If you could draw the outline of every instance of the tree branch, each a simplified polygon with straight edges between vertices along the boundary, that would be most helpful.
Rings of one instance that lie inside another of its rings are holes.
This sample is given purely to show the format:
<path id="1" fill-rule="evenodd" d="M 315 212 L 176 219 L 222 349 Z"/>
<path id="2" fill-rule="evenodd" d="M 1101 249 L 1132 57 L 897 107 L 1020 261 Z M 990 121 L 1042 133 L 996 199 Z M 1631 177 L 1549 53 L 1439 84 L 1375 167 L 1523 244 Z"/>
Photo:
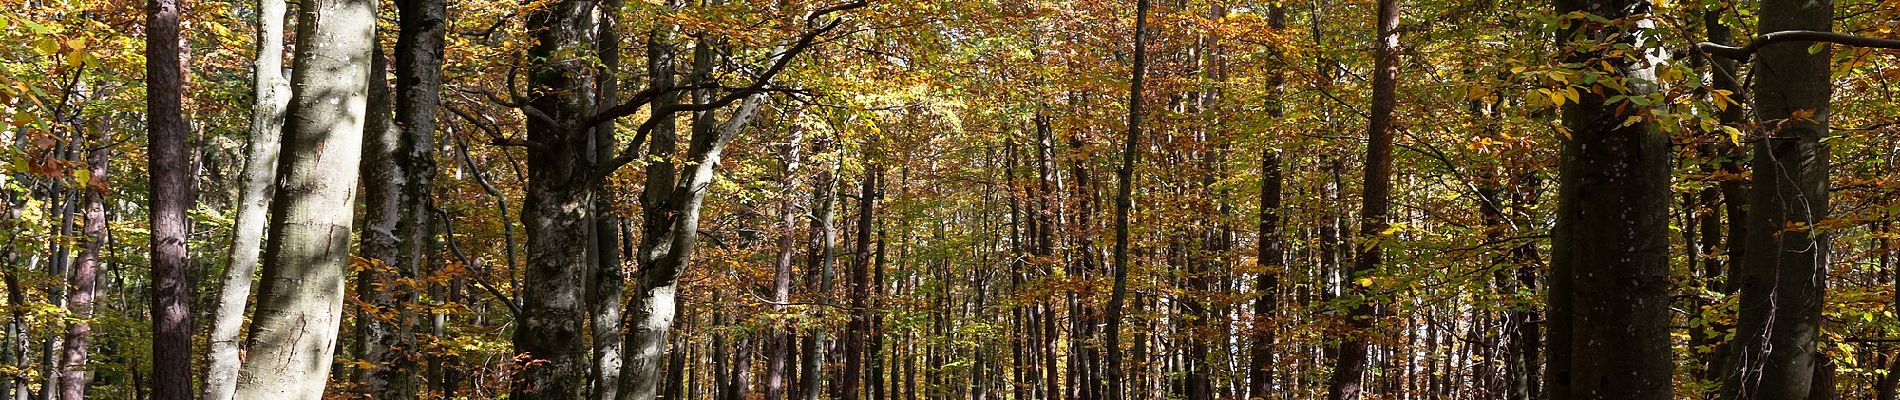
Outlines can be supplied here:
<path id="1" fill-rule="evenodd" d="M 832 13 L 866 7 L 869 3 L 865 0 L 857 0 L 819 9 L 807 14 L 805 20 L 808 27 L 813 27 L 795 38 L 772 58 L 772 64 L 757 76 L 749 85 L 706 103 L 668 105 L 654 109 L 636 131 L 635 135 L 615 157 L 598 166 L 595 179 L 603 178 L 619 168 L 643 156 L 640 148 L 650 133 L 664 117 L 676 113 L 714 110 L 768 90 L 769 83 L 787 67 L 796 56 L 812 47 L 817 38 L 834 30 L 843 23 L 842 17 L 820 22 L 823 17 Z M 586 126 L 593 126 L 634 112 L 639 108 L 648 104 L 660 94 L 675 89 L 664 87 L 652 87 L 637 93 L 634 98 L 593 117 Z"/>
<path id="2" fill-rule="evenodd" d="M 1868 48 L 1900 49 L 1900 40 L 1876 38 L 1829 32 L 1798 30 L 1775 32 L 1759 36 L 1746 46 L 1737 47 L 1708 42 L 1700 42 L 1693 48 L 1704 53 L 1740 61 L 1747 61 L 1759 50 L 1763 47 L 1783 42 L 1821 42 Z"/>

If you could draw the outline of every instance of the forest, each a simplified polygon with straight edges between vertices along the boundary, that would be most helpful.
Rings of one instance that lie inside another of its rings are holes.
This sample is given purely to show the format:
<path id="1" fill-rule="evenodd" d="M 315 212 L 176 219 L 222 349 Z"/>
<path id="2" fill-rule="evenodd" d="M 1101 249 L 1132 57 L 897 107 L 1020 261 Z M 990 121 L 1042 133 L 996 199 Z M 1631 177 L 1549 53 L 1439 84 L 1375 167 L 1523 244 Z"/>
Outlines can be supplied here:
<path id="1" fill-rule="evenodd" d="M 1816 400 L 1900 397 L 1900 0 L 0 0 L 0 395 L 6 400 L 154 399 L 1047 400 L 1209 399 Z"/>

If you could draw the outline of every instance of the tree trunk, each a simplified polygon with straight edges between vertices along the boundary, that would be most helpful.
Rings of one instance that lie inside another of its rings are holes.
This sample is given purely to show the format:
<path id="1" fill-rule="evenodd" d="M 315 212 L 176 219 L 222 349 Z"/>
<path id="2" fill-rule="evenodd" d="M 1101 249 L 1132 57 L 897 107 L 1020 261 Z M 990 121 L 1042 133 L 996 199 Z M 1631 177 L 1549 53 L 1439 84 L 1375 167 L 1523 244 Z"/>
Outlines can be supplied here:
<path id="1" fill-rule="evenodd" d="M 1732 399 L 1799 399 L 1809 395 L 1817 365 L 1816 342 L 1819 336 L 1830 245 L 1829 234 L 1813 228 L 1829 216 L 1829 150 L 1821 141 L 1828 135 L 1829 101 L 1832 92 L 1828 45 L 1812 51 L 1806 45 L 1788 44 L 1760 48 L 1754 70 L 1761 75 L 1754 83 L 1756 114 L 1768 137 L 1753 144 L 1754 184 L 1750 192 L 1747 246 L 1763 252 L 1742 260 L 1735 379 L 1726 379 Z M 1763 0 L 1759 24 L 1762 33 L 1792 30 L 1831 31 L 1833 8 L 1831 1 Z"/>
<path id="2" fill-rule="evenodd" d="M 282 75 L 283 42 L 286 7 L 284 0 L 258 0 L 258 10 L 256 55 L 253 66 L 254 101 L 237 213 L 228 265 L 221 281 L 218 303 L 209 340 L 208 364 L 203 397 L 207 400 L 231 400 L 235 390 L 239 365 L 239 334 L 243 327 L 247 305 L 272 196 L 285 108 L 292 89 Z"/>
<path id="3" fill-rule="evenodd" d="M 403 351 L 407 347 L 410 315 L 407 304 L 411 302 L 413 288 L 402 284 L 403 271 L 411 266 L 400 254 L 399 248 L 404 240 L 397 231 L 404 214 L 401 198 L 408 175 L 397 160 L 403 152 L 402 136 L 393 119 L 384 52 L 379 45 L 372 45 L 371 52 L 367 103 L 360 172 L 362 180 L 365 214 L 359 253 L 365 263 L 357 273 L 355 295 L 361 305 L 357 318 L 356 356 L 369 365 L 354 377 L 364 385 L 364 394 L 378 398 L 397 397 L 406 391 L 413 398 L 414 381 L 409 376 L 413 366 Z"/>
<path id="4" fill-rule="evenodd" d="M 629 328 L 627 349 L 634 351 L 630 369 L 624 372 L 623 383 L 631 383 L 633 387 L 623 385 L 621 397 L 636 400 L 647 400 L 656 396 L 649 386 L 638 383 L 653 376 L 675 316 L 672 306 L 676 301 L 678 277 L 690 259 L 697 242 L 700 210 L 725 147 L 744 129 L 766 98 L 765 94 L 754 92 L 722 122 L 717 121 L 712 110 L 698 110 L 686 157 L 678 163 L 667 161 L 674 152 L 675 144 L 669 132 L 653 131 L 650 153 L 661 160 L 649 164 L 647 183 L 641 204 L 646 214 L 642 240 L 637 253 L 640 268 L 636 275 L 632 303 L 629 308 Z M 695 47 L 694 78 L 710 77 L 714 52 L 704 40 Z M 702 91 L 696 97 L 696 104 L 712 104 L 711 91 Z M 777 57 L 788 57 L 796 53 L 787 51 Z"/>
<path id="5" fill-rule="evenodd" d="M 795 191 L 798 185 L 797 172 L 800 165 L 804 129 L 792 127 L 789 142 L 784 152 L 784 174 L 780 190 L 780 235 L 777 242 L 778 247 L 774 262 L 773 295 L 773 313 L 783 315 L 790 300 L 797 225 L 799 214 Z M 781 400 L 785 398 L 785 387 L 787 376 L 787 365 L 792 346 L 795 327 L 785 321 L 774 321 L 767 362 L 764 395 L 766 400 Z"/>
<path id="6" fill-rule="evenodd" d="M 66 293 L 66 305 L 75 320 L 66 327 L 63 343 L 64 347 L 59 365 L 61 377 L 58 389 L 60 399 L 79 400 L 85 398 L 88 383 L 86 367 L 92 335 L 91 319 L 94 313 L 101 248 L 105 240 L 106 223 L 105 208 L 106 184 L 110 148 L 105 146 L 106 136 L 105 130 L 95 130 L 92 142 L 93 149 L 89 151 L 88 166 L 90 174 L 79 193 L 85 197 L 81 252 L 69 277 L 70 291 Z"/>
<path id="7" fill-rule="evenodd" d="M 1263 146 L 1261 157 L 1257 264 L 1260 269 L 1255 285 L 1256 297 L 1254 302 L 1247 397 L 1252 398 L 1275 399 L 1273 377 L 1275 365 L 1274 354 L 1278 319 L 1280 278 L 1286 267 L 1285 235 L 1283 231 L 1282 188 L 1284 181 L 1281 163 L 1281 151 L 1273 144 Z M 1284 74 L 1271 74 L 1267 84 L 1270 95 L 1268 114 L 1276 119 L 1283 117 Z M 1277 32 L 1287 28 L 1284 5 L 1273 5 L 1268 10 L 1268 25 Z"/>
<path id="8" fill-rule="evenodd" d="M 585 346 L 585 275 L 595 267 L 587 264 L 586 250 L 592 242 L 589 214 L 596 185 L 590 179 L 594 171 L 582 161 L 593 152 L 586 146 L 593 134 L 581 122 L 590 115 L 590 84 L 583 64 L 567 59 L 587 47 L 593 3 L 579 0 L 560 0 L 526 14 L 527 27 L 536 36 L 527 58 L 536 61 L 528 70 L 527 107 L 540 115 L 527 118 L 527 140 L 537 145 L 528 146 L 526 193 L 521 217 L 527 231 L 527 262 L 521 297 L 522 312 L 514 339 L 518 362 L 510 398 L 529 400 L 578 398 L 583 392 L 590 358 Z"/>
<path id="9" fill-rule="evenodd" d="M 848 330 L 844 337 L 843 370 L 840 377 L 843 387 L 843 400 L 859 400 L 865 360 L 863 354 L 869 329 L 870 311 L 868 302 L 872 263 L 872 235 L 875 228 L 875 210 L 880 174 L 874 162 L 866 165 L 866 174 L 862 182 L 858 202 L 857 240 L 854 252 L 854 263 L 850 292 L 851 314 Z M 868 159 L 876 142 L 874 137 L 863 153 Z"/>
<path id="10" fill-rule="evenodd" d="M 146 92 L 148 139 L 148 170 L 150 174 L 151 280 L 151 295 L 153 375 L 152 385 L 154 398 L 161 400 L 188 399 L 192 397 L 191 362 L 191 329 L 188 291 L 187 212 L 191 207 L 193 177 L 187 146 L 187 129 L 181 108 L 182 88 L 179 21 L 182 8 L 179 0 L 149 0 L 146 30 Z"/>
<path id="11" fill-rule="evenodd" d="M 835 244 L 836 239 L 835 210 L 838 162 L 830 161 L 819 169 L 813 185 L 814 195 L 807 269 L 807 290 L 811 291 L 820 305 L 830 305 L 835 261 Z M 825 357 L 826 327 L 817 327 L 801 344 L 802 400 L 819 400 L 824 373 Z M 826 137 L 818 140 L 814 147 L 819 153 L 836 152 L 836 140 Z M 819 318 L 823 317 L 827 307 L 819 307 Z"/>
<path id="12" fill-rule="evenodd" d="M 272 202 L 267 244 L 264 255 L 264 278 L 247 344 L 249 352 L 239 377 L 236 399 L 321 399 L 331 365 L 342 308 L 344 269 L 353 221 L 351 213 L 361 149 L 376 7 L 373 2 L 358 0 L 317 0 L 300 6 L 296 68 L 283 143 L 285 153 L 276 181 L 280 186 Z"/>
<path id="13" fill-rule="evenodd" d="M 1396 81 L 1398 73 L 1398 37 L 1399 7 L 1394 0 L 1379 0 L 1378 5 L 1378 20 L 1372 102 L 1365 164 L 1363 202 L 1359 237 L 1360 245 L 1356 262 L 1342 274 L 1349 290 L 1360 299 L 1347 311 L 1346 323 L 1349 328 L 1341 344 L 1329 385 L 1328 398 L 1332 400 L 1357 400 L 1363 398 L 1362 376 L 1366 366 L 1369 336 L 1373 326 L 1374 310 L 1378 305 L 1377 295 L 1370 290 L 1374 279 L 1369 275 L 1376 272 L 1383 258 L 1383 250 L 1379 243 L 1386 239 L 1392 170 L 1392 141 L 1397 129 L 1393 117 L 1396 100 Z"/>
<path id="14" fill-rule="evenodd" d="M 1120 348 L 1120 331 L 1127 294 L 1127 278 L 1129 266 L 1129 216 L 1132 206 L 1134 168 L 1139 158 L 1140 147 L 1139 143 L 1142 117 L 1142 87 L 1146 66 L 1145 43 L 1146 39 L 1148 0 L 1137 0 L 1136 15 L 1136 25 L 1133 38 L 1134 56 L 1129 95 L 1129 109 L 1121 165 L 1118 171 L 1119 186 L 1116 198 L 1115 232 L 1116 240 L 1113 249 L 1113 285 L 1107 310 L 1104 346 L 1108 347 L 1108 362 L 1109 400 L 1120 400 L 1127 399 L 1124 362 Z"/>
<path id="15" fill-rule="evenodd" d="M 1740 144 L 1724 143 L 1715 146 L 1722 156 L 1717 168 L 1725 178 L 1718 185 L 1727 223 L 1725 237 L 1718 239 L 1727 255 L 1721 285 L 1714 290 L 1731 295 L 1739 289 L 1741 273 L 1748 249 L 1747 186 L 1743 164 L 1739 161 Z M 1725 334 L 1734 330 L 1733 324 L 1724 324 L 1712 335 L 1717 342 L 1704 377 L 1716 383 L 1716 389 L 1726 388 L 1728 380 L 1737 379 L 1734 364 L 1737 342 L 1731 340 L 1721 341 Z M 1719 57 L 1710 57 L 1712 84 L 1713 88 L 1730 91 L 1733 99 L 1738 105 L 1748 103 L 1743 97 L 1746 93 L 1740 81 L 1737 61 Z M 1733 40 L 1730 28 L 1721 22 L 1723 10 L 1708 10 L 1703 13 L 1708 40 L 1713 43 L 1730 44 Z M 1717 112 L 1718 119 L 1723 125 L 1742 129 L 1745 122 L 1744 107 L 1732 106 Z"/>
<path id="16" fill-rule="evenodd" d="M 623 360 L 621 326 L 623 305 L 621 301 L 624 288 L 624 276 L 622 272 L 622 259 L 619 249 L 620 237 L 618 227 L 620 223 L 604 182 L 599 182 L 592 211 L 593 223 L 591 228 L 593 243 L 591 249 L 594 266 L 588 289 L 593 343 L 593 359 L 590 398 L 613 399 L 617 397 Z M 596 79 L 596 105 L 615 104 L 619 103 L 618 76 L 621 66 L 620 52 L 621 38 L 617 25 L 624 0 L 604 0 L 601 5 L 597 31 L 597 51 L 602 69 Z M 600 162 L 613 158 L 618 145 L 615 135 L 615 119 L 608 119 L 593 129 L 591 162 Z"/>
<path id="17" fill-rule="evenodd" d="M 1569 135 L 1562 150 L 1558 217 L 1553 233 L 1552 275 L 1550 285 L 1551 398 L 1555 400 L 1632 399 L 1671 399 L 1672 353 L 1669 334 L 1668 259 L 1669 141 L 1654 125 L 1643 120 L 1646 109 L 1606 102 L 1604 93 L 1585 89 L 1578 100 L 1564 103 L 1563 123 Z M 1653 89 L 1655 60 L 1639 63 L 1603 53 L 1569 50 L 1564 59 L 1589 65 L 1610 63 L 1629 83 L 1629 92 L 1612 94 L 1640 95 Z M 1637 34 L 1654 23 L 1637 20 L 1634 31 L 1579 22 L 1559 34 L 1563 48 L 1601 49 L 1596 39 L 1642 47 Z M 1584 12 L 1612 19 L 1640 18 L 1647 13 L 1637 1 L 1591 2 L 1564 0 L 1557 3 L 1559 13 Z"/>

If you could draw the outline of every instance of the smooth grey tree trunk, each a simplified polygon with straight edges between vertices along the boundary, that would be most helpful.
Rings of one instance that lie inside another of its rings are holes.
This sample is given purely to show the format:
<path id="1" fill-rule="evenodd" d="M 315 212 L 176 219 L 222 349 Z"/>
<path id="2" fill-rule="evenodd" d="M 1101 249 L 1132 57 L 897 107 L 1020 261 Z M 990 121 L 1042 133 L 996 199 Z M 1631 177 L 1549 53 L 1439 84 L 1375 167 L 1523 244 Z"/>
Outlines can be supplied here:
<path id="1" fill-rule="evenodd" d="M 614 203 L 605 195 L 606 189 L 603 182 L 597 190 L 592 212 L 593 217 L 591 257 L 595 267 L 590 277 L 591 283 L 588 288 L 593 342 L 593 359 L 590 398 L 613 399 L 618 396 L 620 371 L 623 363 L 622 346 L 624 342 L 622 333 L 624 278 L 620 251 L 619 218 L 614 212 Z M 597 51 L 602 70 L 596 78 L 597 104 L 610 105 L 619 103 L 618 76 L 621 66 L 621 38 L 617 23 L 624 0 L 604 0 L 601 5 L 597 31 Z M 617 147 L 615 119 L 610 119 L 593 128 L 591 161 L 598 162 L 613 158 Z"/>
<path id="2" fill-rule="evenodd" d="M 344 271 L 353 221 L 351 217 L 366 109 L 371 50 L 377 4 L 366 0 L 311 0 L 300 6 L 294 88 L 287 115 L 276 197 L 272 201 L 269 238 L 263 257 L 264 276 L 247 344 L 249 351 L 238 378 L 236 399 L 316 400 L 322 398 L 332 361 L 342 314 Z"/>
<path id="3" fill-rule="evenodd" d="M 218 303 L 209 340 L 208 364 L 203 395 L 206 400 L 232 400 L 239 367 L 239 335 L 243 327 L 247 302 L 250 294 L 273 191 L 285 108 L 289 99 L 290 87 L 282 75 L 283 42 L 286 7 L 284 0 L 258 0 L 257 40 L 253 65 L 254 102 L 236 220 L 227 268 L 221 281 Z"/>
<path id="4" fill-rule="evenodd" d="M 1831 242 L 1827 233 L 1811 229 L 1829 216 L 1829 150 L 1822 142 L 1829 132 L 1830 52 L 1826 44 L 1813 51 L 1807 42 L 1794 42 L 1761 47 L 1755 60 L 1753 94 L 1756 115 L 1767 136 L 1753 144 L 1753 183 L 1750 192 L 1746 246 L 1756 251 L 1742 262 L 1735 359 L 1735 376 L 1724 380 L 1731 399 L 1804 399 L 1816 388 L 1817 342 L 1821 331 L 1823 300 Z M 1831 31 L 1834 3 L 1830 0 L 1763 0 L 1758 27 L 1763 34 L 1791 30 Z"/>

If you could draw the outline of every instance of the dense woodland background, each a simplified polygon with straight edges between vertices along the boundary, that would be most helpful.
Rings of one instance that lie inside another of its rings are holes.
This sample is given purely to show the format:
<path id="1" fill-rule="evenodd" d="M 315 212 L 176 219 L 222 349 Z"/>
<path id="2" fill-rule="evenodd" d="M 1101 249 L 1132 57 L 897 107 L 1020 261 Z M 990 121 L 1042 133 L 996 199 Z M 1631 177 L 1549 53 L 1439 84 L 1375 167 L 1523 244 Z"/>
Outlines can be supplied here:
<path id="1" fill-rule="evenodd" d="M 1899 0 L 913 0 L 298 0 L 0 0 L 0 236 L 5 308 L 0 308 L 0 394 L 10 399 L 917 399 L 1895 399 L 1900 379 L 1900 203 Z"/>

